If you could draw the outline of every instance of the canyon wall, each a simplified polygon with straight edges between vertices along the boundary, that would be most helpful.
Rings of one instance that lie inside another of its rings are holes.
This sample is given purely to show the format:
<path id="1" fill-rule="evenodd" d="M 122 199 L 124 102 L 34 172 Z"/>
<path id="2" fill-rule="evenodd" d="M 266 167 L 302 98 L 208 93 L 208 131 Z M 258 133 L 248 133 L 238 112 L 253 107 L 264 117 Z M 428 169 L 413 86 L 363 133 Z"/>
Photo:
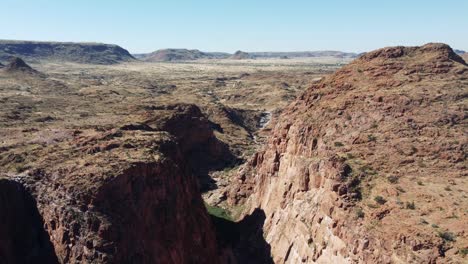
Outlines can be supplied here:
<path id="1" fill-rule="evenodd" d="M 466 205 L 462 191 L 449 193 L 447 184 L 466 191 L 466 123 L 466 95 L 468 91 L 468 68 L 465 62 L 445 44 L 428 44 L 421 47 L 399 47 L 387 48 L 368 53 L 311 87 L 284 111 L 279 118 L 264 150 L 257 153 L 239 170 L 237 182 L 231 189 L 228 202 L 233 206 L 243 208 L 245 216 L 258 209 L 265 213 L 264 236 L 271 247 L 274 263 L 461 263 L 464 255 L 460 253 L 467 245 L 466 222 Z"/>
<path id="2" fill-rule="evenodd" d="M 151 119 L 157 115 L 161 118 L 158 126 L 151 127 L 143 122 L 131 124 L 108 131 L 81 130 L 75 132 L 72 138 L 44 150 L 43 158 L 24 174 L 8 177 L 8 183 L 23 191 L 1 192 L 12 202 L 9 208 L 4 198 L 1 202 L 2 216 L 7 212 L 3 228 L 13 234 L 1 232 L 0 259 L 6 259 L 6 263 L 22 263 L 15 260 L 19 253 L 51 245 L 53 255 L 59 263 L 215 263 L 219 262 L 215 233 L 201 197 L 190 163 L 187 159 L 188 153 L 205 145 L 219 151 L 223 146 L 216 147 L 217 143 L 208 122 L 196 107 L 191 105 L 180 105 L 169 109 L 148 111 L 143 119 Z M 27 242 L 31 236 L 37 236 L 38 227 L 42 227 L 46 239 L 38 245 L 29 245 L 25 247 L 21 244 L 7 242 L 19 240 Z M 173 121 L 180 118 L 192 121 L 178 124 L 185 134 L 172 134 Z M 30 223 L 27 217 L 36 211 L 39 220 Z M 14 231 L 18 222 L 24 222 L 25 230 Z M 31 201 L 27 202 L 21 197 L 31 195 Z"/>

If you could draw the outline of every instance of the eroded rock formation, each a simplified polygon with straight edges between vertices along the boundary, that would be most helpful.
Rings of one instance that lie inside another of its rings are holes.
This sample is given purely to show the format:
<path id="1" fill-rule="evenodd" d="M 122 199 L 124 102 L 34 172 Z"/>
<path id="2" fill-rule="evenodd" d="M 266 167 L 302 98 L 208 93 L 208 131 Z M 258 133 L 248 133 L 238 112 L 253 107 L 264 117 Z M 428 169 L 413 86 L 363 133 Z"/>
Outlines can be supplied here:
<path id="1" fill-rule="evenodd" d="M 161 110 L 154 110 L 147 113 L 148 122 L 137 123 L 103 132 L 88 130 L 74 131 L 71 139 L 44 150 L 44 158 L 36 162 L 29 171 L 15 177 L 10 177 L 9 183 L 27 190 L 17 195 L 1 192 L 14 202 L 8 208 L 2 199 L 2 216 L 7 212 L 6 224 L 2 228 L 15 230 L 15 221 L 27 221 L 27 217 L 20 215 L 35 212 L 30 209 L 20 210 L 24 203 L 20 195 L 30 195 L 37 201 L 37 210 L 59 263 L 219 263 L 215 234 L 202 200 L 188 159 L 189 153 L 204 146 L 216 146 L 216 141 L 212 137 L 212 131 L 198 109 L 191 105 L 181 105 Z M 1 259 L 14 260 L 18 253 L 38 246 L 29 244 L 26 248 L 17 246 L 16 251 L 8 251 L 11 246 L 2 234 L 0 247 Z M 22 241 L 36 234 L 23 229 L 22 233 L 9 234 L 6 239 L 21 237 Z M 177 120 L 191 121 L 178 124 Z M 154 115 L 159 121 L 156 126 Z"/>
<path id="2" fill-rule="evenodd" d="M 468 66 L 445 44 L 428 44 L 421 47 L 401 47 L 387 48 L 368 53 L 311 87 L 281 114 L 265 149 L 255 154 L 239 172 L 237 185 L 232 188 L 229 199 L 230 205 L 245 206 L 244 214 L 248 214 L 259 208 L 265 212 L 264 236 L 271 247 L 271 252 L 275 263 L 461 263 L 464 256 L 460 252 L 467 246 L 466 219 L 467 206 L 461 193 L 448 193 L 449 185 L 466 190 L 466 146 L 466 95 L 468 91 Z"/>

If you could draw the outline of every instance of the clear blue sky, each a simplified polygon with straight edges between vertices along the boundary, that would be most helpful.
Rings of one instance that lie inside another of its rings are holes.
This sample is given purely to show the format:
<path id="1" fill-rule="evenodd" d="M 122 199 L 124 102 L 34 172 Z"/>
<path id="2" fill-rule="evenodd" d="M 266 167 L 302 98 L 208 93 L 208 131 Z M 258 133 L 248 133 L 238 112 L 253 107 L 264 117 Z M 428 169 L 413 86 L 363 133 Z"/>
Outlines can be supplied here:
<path id="1" fill-rule="evenodd" d="M 468 0 L 391 0 L 324 0 L 320 1 L 308 0 L 249 0 L 212 0 L 174 0 L 160 1 L 138 0 L 0 0 L 0 39 L 104 42 L 118 44 L 134 53 L 147 52 L 162 48 L 195 48 L 207 51 L 223 51 L 232 52 L 236 50 L 255 51 L 289 51 L 318 50 L 367 51 L 385 46 L 400 45 L 417 45 L 429 42 L 445 42 L 454 48 L 468 50 Z"/>

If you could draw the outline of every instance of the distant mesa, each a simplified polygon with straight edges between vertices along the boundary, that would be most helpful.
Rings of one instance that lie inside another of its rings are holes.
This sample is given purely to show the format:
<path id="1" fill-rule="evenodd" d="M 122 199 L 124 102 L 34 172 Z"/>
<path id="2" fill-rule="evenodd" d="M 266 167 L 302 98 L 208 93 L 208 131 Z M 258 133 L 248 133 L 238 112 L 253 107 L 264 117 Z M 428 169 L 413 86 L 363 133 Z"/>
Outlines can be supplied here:
<path id="1" fill-rule="evenodd" d="M 134 57 L 140 60 L 150 62 L 166 62 L 189 61 L 204 59 L 230 59 L 239 60 L 246 59 L 269 58 L 289 59 L 292 58 L 304 58 L 327 57 L 343 59 L 351 59 L 359 57 L 360 54 L 337 51 L 310 51 L 288 52 L 250 52 L 238 51 L 233 54 L 222 52 L 204 52 L 197 49 L 161 49 L 151 53 L 141 54 L 133 54 Z"/>
<path id="2" fill-rule="evenodd" d="M 466 51 L 457 49 L 454 49 L 454 52 L 459 55 L 467 54 L 466 53 Z"/>
<path id="3" fill-rule="evenodd" d="M 249 53 L 245 52 L 238 50 L 240 51 L 236 51 L 230 58 L 230 59 L 239 60 L 245 59 L 249 59 L 253 58 Z"/>
<path id="4" fill-rule="evenodd" d="M 251 52 L 249 53 L 252 57 L 257 58 L 279 58 L 283 59 L 288 58 L 304 58 L 327 57 L 349 59 L 358 58 L 358 53 L 353 53 L 338 51 L 298 51 L 296 52 Z"/>
<path id="5" fill-rule="evenodd" d="M 52 61 L 61 61 L 78 63 L 97 64 L 113 64 L 135 60 L 135 58 L 126 50 L 117 45 L 96 43 L 83 43 L 61 42 L 48 42 L 26 41 L 4 40 L 0 40 L 0 60 L 6 60 L 12 56 L 20 57 L 29 62 Z"/>
<path id="6" fill-rule="evenodd" d="M 203 52 L 199 50 L 195 49 L 190 50 L 188 49 L 163 49 L 147 54 L 140 54 L 136 56 L 138 58 L 144 61 L 153 62 L 161 62 L 182 61 L 186 61 L 202 59 L 221 59 L 229 57 L 229 53 L 215 52 Z"/>

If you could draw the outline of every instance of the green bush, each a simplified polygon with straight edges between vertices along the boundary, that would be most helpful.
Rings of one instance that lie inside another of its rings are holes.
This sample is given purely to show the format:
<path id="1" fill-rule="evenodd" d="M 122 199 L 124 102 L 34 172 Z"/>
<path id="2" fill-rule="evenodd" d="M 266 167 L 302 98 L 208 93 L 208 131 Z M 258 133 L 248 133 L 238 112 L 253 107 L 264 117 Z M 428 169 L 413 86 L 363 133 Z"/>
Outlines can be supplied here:
<path id="1" fill-rule="evenodd" d="M 209 214 L 216 217 L 225 219 L 229 221 L 233 221 L 232 217 L 228 211 L 223 208 L 217 206 L 213 206 L 205 203 L 205 206 Z"/>
<path id="2" fill-rule="evenodd" d="M 381 204 L 381 205 L 386 203 L 387 201 L 381 196 L 375 196 L 374 200 L 379 204 Z"/>
<path id="3" fill-rule="evenodd" d="M 397 176 L 391 175 L 393 176 L 389 176 L 387 179 L 390 183 L 395 184 L 398 182 L 399 178 Z"/>
<path id="4" fill-rule="evenodd" d="M 459 249 L 458 251 L 458 255 L 459 253 L 462 257 L 466 257 L 464 256 L 468 255 L 468 248 L 462 248 L 464 249 Z"/>
<path id="5" fill-rule="evenodd" d="M 406 209 L 410 209 L 413 210 L 417 207 L 415 207 L 415 203 L 413 202 L 406 202 Z"/>
<path id="6" fill-rule="evenodd" d="M 451 241 L 451 242 L 455 241 L 455 239 L 456 237 L 454 233 L 446 231 L 442 232 L 439 232 L 438 235 L 440 237 L 445 241 Z"/>
<path id="7" fill-rule="evenodd" d="M 359 218 L 364 218 L 365 215 L 363 210 L 361 209 L 363 208 L 357 208 L 356 213 L 356 217 Z"/>
<path id="8" fill-rule="evenodd" d="M 397 186 L 396 188 L 399 192 L 403 193 L 407 192 L 400 186 Z"/>
<path id="9" fill-rule="evenodd" d="M 334 142 L 334 146 L 337 147 L 342 147 L 345 145 L 343 143 L 339 142 Z"/>

